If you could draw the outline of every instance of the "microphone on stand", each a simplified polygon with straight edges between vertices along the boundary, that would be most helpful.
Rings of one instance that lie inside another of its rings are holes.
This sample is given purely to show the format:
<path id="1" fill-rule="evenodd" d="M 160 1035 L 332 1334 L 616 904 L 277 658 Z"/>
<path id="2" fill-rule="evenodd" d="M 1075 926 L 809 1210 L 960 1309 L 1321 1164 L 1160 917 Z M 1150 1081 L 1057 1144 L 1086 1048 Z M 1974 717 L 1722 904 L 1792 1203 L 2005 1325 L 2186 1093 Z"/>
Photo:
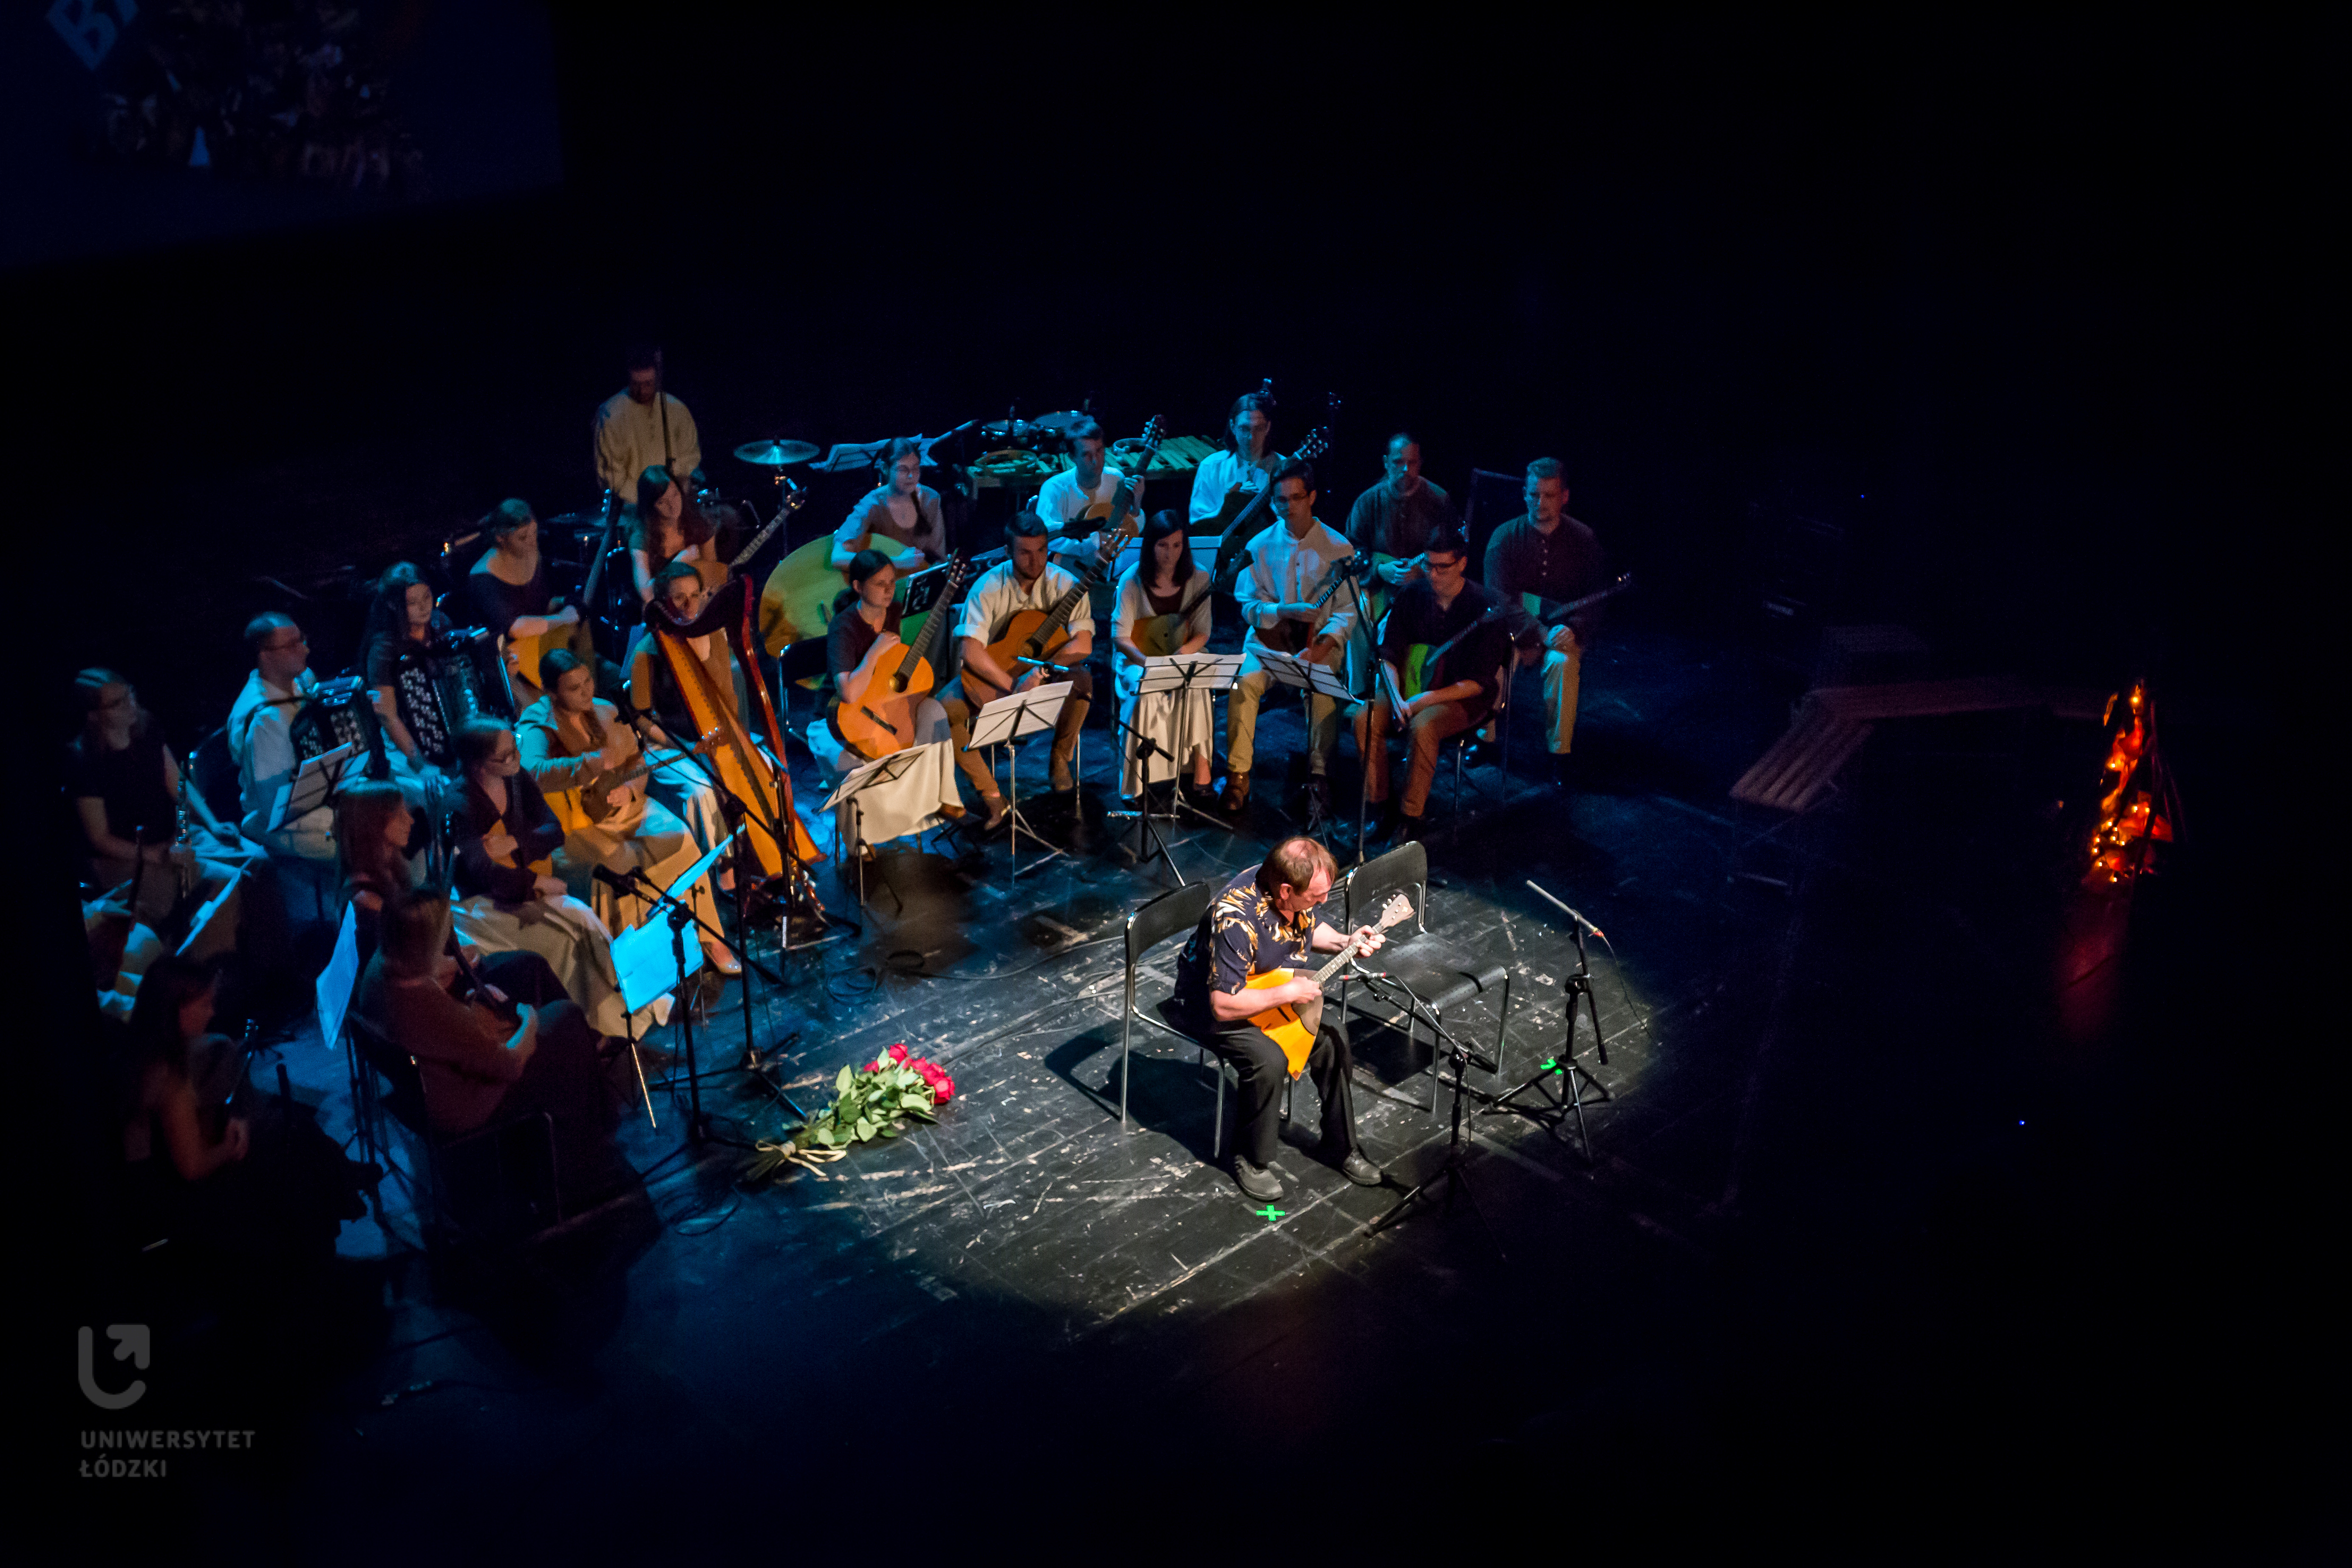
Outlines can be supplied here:
<path id="1" fill-rule="evenodd" d="M 1606 942 L 1605 933 L 1587 918 L 1529 879 L 1525 884 L 1553 905 L 1567 914 L 1586 931 Z"/>

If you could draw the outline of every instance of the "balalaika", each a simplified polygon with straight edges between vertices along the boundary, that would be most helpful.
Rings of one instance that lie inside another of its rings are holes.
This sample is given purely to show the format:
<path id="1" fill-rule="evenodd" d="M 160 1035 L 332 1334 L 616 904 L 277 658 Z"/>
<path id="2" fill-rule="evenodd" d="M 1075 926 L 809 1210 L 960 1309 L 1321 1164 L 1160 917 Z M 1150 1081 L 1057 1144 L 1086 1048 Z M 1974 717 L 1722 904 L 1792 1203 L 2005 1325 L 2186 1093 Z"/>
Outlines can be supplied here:
<path id="1" fill-rule="evenodd" d="M 455 735 L 467 721 L 478 717 L 512 724 L 520 714 L 497 637 L 483 628 L 466 628 L 444 634 L 421 648 L 412 647 L 399 655 L 393 685 L 397 713 L 426 760 L 446 769 L 456 766 Z"/>

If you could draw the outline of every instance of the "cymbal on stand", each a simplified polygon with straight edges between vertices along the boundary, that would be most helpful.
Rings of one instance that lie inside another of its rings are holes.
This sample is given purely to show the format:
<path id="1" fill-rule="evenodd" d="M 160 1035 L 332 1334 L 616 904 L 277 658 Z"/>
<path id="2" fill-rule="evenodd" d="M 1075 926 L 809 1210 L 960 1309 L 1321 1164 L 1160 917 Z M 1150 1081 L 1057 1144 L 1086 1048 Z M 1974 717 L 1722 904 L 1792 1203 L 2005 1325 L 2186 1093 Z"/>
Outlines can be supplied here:
<path id="1" fill-rule="evenodd" d="M 734 448 L 734 457 L 751 465 L 777 468 L 808 462 L 819 455 L 820 448 L 814 444 L 804 441 L 773 439 L 751 442 Z"/>

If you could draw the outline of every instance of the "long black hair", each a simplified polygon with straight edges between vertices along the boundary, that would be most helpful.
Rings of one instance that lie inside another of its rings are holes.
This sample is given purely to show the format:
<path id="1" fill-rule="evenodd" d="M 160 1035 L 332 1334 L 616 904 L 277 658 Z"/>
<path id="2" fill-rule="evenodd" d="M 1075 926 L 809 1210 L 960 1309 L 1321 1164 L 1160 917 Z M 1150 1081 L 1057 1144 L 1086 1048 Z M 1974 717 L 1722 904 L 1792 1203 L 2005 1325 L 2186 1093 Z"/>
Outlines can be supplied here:
<path id="1" fill-rule="evenodd" d="M 215 984 L 217 976 L 212 967 L 173 953 L 156 958 L 141 977 L 131 1024 L 133 1056 L 140 1063 L 156 1062 L 184 1076 L 187 1069 L 188 1041 L 181 1031 L 180 1010 Z"/>
<path id="2" fill-rule="evenodd" d="M 1190 532 L 1189 518 L 1173 509 L 1163 509 L 1150 515 L 1142 533 L 1138 568 L 1139 581 L 1147 589 L 1156 578 L 1156 546 L 1173 533 Z M 1173 574 L 1174 584 L 1180 589 L 1188 584 L 1196 569 L 1188 537 L 1187 546 Z"/>

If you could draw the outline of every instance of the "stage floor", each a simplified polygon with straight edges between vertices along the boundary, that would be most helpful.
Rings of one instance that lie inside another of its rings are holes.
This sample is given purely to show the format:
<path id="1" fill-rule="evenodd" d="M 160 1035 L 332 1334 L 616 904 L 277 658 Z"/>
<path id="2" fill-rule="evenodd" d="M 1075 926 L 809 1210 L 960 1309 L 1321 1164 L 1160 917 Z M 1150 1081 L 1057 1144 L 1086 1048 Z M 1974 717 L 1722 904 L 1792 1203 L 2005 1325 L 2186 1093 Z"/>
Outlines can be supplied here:
<path id="1" fill-rule="evenodd" d="M 292 1530 L 330 1539 L 365 1519 L 366 1557 L 431 1544 L 793 1543 L 836 1495 L 892 1468 L 985 1509 L 1118 1513 L 1130 1499 L 1164 1517 L 1172 1485 L 1213 1514 L 1221 1472 L 1400 1479 L 1416 1505 L 1447 1477 L 1485 1499 L 1529 1480 L 1566 1501 L 1568 1459 L 1638 1488 L 1772 1437 L 1791 1397 L 1846 1413 L 1968 1396 L 1980 1356 L 1948 1357 L 1971 1287 L 1918 1257 L 1921 1227 L 1972 1173 L 2012 1163 L 2048 1037 L 2036 954 L 2053 916 L 2052 788 L 2095 738 L 2042 715 L 1888 723 L 1826 804 L 1797 820 L 1734 806 L 1726 791 L 1785 724 L 1791 689 L 1728 648 L 1630 624 L 1588 660 L 1572 788 L 1553 791 L 1524 731 L 1513 772 L 1474 770 L 1458 807 L 1432 801 L 1430 927 L 1511 969 L 1514 996 L 1501 1074 L 1472 1073 L 1474 1090 L 1518 1082 L 1559 1051 L 1571 942 L 1529 878 L 1600 921 L 1615 946 L 1592 952 L 1607 1063 L 1583 1036 L 1577 1055 L 1612 1097 L 1588 1111 L 1594 1158 L 1533 1121 L 1465 1106 L 1472 1204 L 1364 1228 L 1446 1152 L 1448 1095 L 1428 1110 L 1427 1058 L 1372 1016 L 1355 1021 L 1360 1141 L 1392 1184 L 1363 1190 L 1308 1158 L 1316 1098 L 1300 1084 L 1276 1205 L 1252 1204 L 1211 1158 L 1213 1093 L 1189 1047 L 1138 1030 L 1128 1131 L 1117 1118 L 1123 919 L 1171 879 L 1131 864 L 1111 823 L 1109 731 L 1089 727 L 1081 802 L 1040 802 L 1038 827 L 1075 851 L 1013 879 L 1002 842 L 970 856 L 886 847 L 863 907 L 836 881 L 823 891 L 862 931 L 782 959 L 788 986 L 754 988 L 753 1044 L 782 1054 L 782 1087 L 814 1110 L 837 1070 L 899 1041 L 950 1068 L 959 1090 L 940 1121 L 827 1168 L 748 1188 L 735 1147 L 682 1148 L 683 1091 L 659 1089 L 625 1134 L 658 1224 L 622 1216 L 551 1247 L 494 1291 L 434 1281 L 408 1214 L 346 1227 L 352 1267 L 381 1281 L 383 1317 L 358 1352 L 282 1409 L 300 1452 L 267 1487 Z M 1241 830 L 1175 829 L 1181 874 L 1221 879 L 1253 863 L 1285 826 L 1278 793 L 1263 785 Z M 746 1074 L 707 1081 L 702 1099 L 729 1139 L 774 1136 L 792 1121 Z M 310 1037 L 279 1052 L 331 1122 L 342 1112 L 341 1057 Z M 706 1070 L 743 1058 L 743 1013 L 730 986 L 700 1027 Z M 1289 754 L 1298 713 L 1270 710 L 1262 752 Z M 1483 1000 L 1448 1020 L 1486 1047 L 1496 1020 Z M 1163 995 L 1179 942 L 1150 956 L 1142 994 Z M 218 1498 L 261 1503 L 260 1483 L 223 1476 Z"/>

